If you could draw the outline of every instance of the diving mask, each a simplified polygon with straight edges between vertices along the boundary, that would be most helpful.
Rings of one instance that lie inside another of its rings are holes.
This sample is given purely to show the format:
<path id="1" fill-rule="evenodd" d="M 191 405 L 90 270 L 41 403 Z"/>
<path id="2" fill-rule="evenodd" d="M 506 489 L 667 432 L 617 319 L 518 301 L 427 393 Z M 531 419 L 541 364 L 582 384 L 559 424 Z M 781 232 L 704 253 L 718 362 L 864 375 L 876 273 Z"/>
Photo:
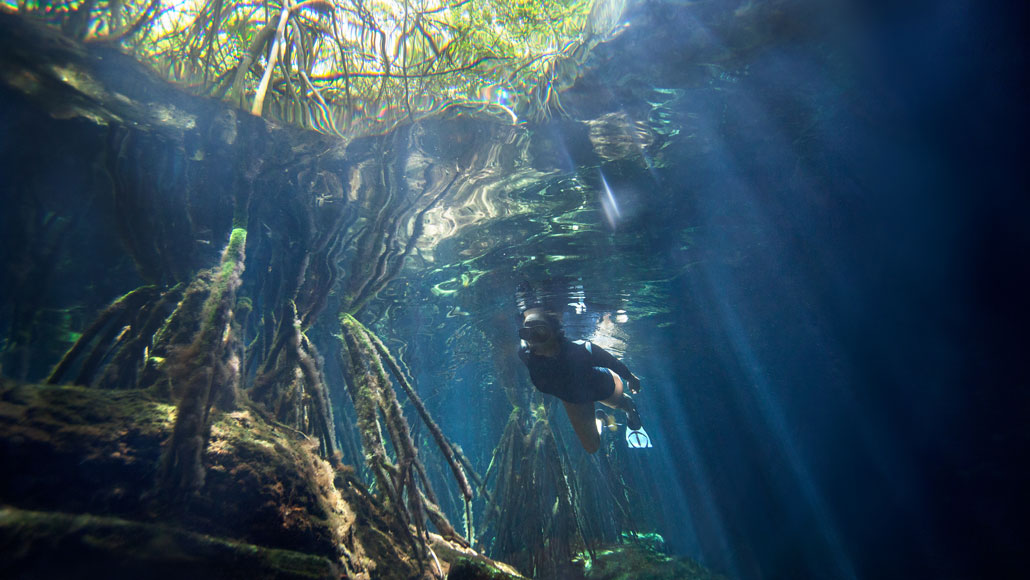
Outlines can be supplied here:
<path id="1" fill-rule="evenodd" d="M 518 329 L 518 334 L 521 339 L 531 343 L 543 343 L 548 341 L 553 337 L 554 332 L 546 322 L 540 321 L 528 321 L 526 325 Z"/>

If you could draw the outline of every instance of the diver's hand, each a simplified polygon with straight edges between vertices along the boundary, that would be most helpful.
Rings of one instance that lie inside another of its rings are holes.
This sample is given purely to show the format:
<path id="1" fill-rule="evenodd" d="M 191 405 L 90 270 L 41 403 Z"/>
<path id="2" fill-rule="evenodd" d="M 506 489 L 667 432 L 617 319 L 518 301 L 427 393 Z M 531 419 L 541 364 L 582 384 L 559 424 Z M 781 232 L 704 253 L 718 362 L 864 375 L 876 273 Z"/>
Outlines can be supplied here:
<path id="1" fill-rule="evenodd" d="M 640 391 L 641 387 L 639 378 L 634 375 L 628 380 L 628 387 L 632 394 L 636 394 Z"/>

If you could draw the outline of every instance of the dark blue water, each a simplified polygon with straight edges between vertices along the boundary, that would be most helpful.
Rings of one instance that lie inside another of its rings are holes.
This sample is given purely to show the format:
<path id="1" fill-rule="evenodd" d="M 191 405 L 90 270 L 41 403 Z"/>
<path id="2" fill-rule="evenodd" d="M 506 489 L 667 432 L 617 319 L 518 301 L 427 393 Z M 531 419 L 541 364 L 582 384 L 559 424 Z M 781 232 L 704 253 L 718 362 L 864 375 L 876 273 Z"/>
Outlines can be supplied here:
<path id="1" fill-rule="evenodd" d="M 481 335 L 460 329 L 515 328 L 518 284 L 547 287 L 572 336 L 608 340 L 645 384 L 638 401 L 656 448 L 636 453 L 634 481 L 661 510 L 659 529 L 671 547 L 735 578 L 964 578 L 1013 573 L 1023 527 L 1015 514 L 1028 482 L 1021 464 L 1026 459 L 1028 382 L 1025 285 L 1028 257 L 1024 70 L 1026 14 L 1008 13 L 971 2 L 925 2 L 900 7 L 852 6 L 823 21 L 826 29 L 745 53 L 699 82 L 652 78 L 683 89 L 659 112 L 691 139 L 672 139 L 659 167 L 600 167 L 621 212 L 613 223 L 598 176 L 583 224 L 607 232 L 582 244 L 555 236 L 524 245 L 515 242 L 492 256 L 474 297 L 408 293 L 440 310 L 464 309 L 473 323 L 454 317 L 413 354 L 428 384 L 441 384 L 437 410 L 459 443 L 487 458 L 510 409 L 492 382 L 496 356 L 480 351 Z M 676 70 L 677 44 L 656 46 L 653 57 L 665 71 Z M 602 330 L 597 322 L 625 308 L 629 322 Z M 545 269 L 527 255 L 575 254 Z M 689 16 L 665 22 L 672 30 L 694 31 Z M 468 406 L 488 419 L 468 421 Z"/>

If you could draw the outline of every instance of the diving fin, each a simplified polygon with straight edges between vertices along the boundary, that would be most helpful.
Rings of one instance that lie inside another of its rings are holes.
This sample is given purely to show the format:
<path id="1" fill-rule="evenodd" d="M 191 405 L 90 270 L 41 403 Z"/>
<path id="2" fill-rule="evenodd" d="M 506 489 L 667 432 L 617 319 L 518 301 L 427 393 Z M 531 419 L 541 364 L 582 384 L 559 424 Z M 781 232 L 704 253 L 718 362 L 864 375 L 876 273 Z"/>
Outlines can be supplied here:
<path id="1" fill-rule="evenodd" d="M 649 448 L 653 447 L 649 436 L 643 428 L 633 430 L 627 427 L 626 432 L 626 440 L 629 448 Z"/>

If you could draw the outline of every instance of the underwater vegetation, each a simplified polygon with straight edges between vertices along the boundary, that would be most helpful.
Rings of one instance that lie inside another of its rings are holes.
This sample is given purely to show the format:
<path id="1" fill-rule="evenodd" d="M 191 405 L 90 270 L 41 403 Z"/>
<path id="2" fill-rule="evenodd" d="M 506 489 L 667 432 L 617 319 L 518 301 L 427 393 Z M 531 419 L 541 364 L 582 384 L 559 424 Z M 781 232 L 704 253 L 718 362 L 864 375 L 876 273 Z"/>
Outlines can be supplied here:
<path id="1" fill-rule="evenodd" d="M 4 294 L 2 373 L 11 379 L 0 392 L 0 462 L 9 474 L 0 487 L 0 532 L 6 545 L 4 566 L 17 577 L 77 573 L 123 577 L 333 577 L 378 578 L 446 577 L 464 578 L 571 577 L 583 570 L 581 551 L 591 561 L 649 511 L 621 477 L 615 448 L 600 467 L 568 451 L 548 406 L 528 396 L 509 363 L 499 363 L 500 384 L 513 408 L 487 467 L 479 469 L 431 415 L 403 358 L 381 337 L 385 323 L 376 300 L 411 262 L 434 260 L 429 226 L 482 191 L 530 184 L 559 174 L 546 131 L 539 136 L 488 115 L 444 114 L 379 135 L 348 140 L 271 122 L 215 100 L 189 97 L 122 53 L 115 44 L 146 28 L 147 10 L 97 26 L 83 24 L 96 3 L 87 2 L 68 13 L 61 27 L 73 40 L 19 16 L 0 13 L 5 131 L 34 135 L 32 148 L 9 149 L 5 187 L 5 276 L 24 281 Z M 584 142 L 618 142 L 619 122 L 591 130 L 579 123 Z M 299 4 L 281 11 L 287 34 L 309 35 Z M 631 146 L 599 147 L 605 158 L 637 155 Z M 295 72 L 288 71 L 267 93 L 281 99 Z M 200 33 L 187 44 L 213 50 L 210 36 Z M 196 31 L 215 30 L 220 20 L 216 9 Z M 77 251 L 95 246 L 109 250 L 86 261 Z M 91 276 L 101 281 L 81 289 L 74 284 Z M 36 153 L 53 154 L 58 172 Z"/>
<path id="2" fill-rule="evenodd" d="M 133 489 L 129 495 L 140 500 L 139 511 L 162 515 L 197 501 L 199 491 L 212 489 L 211 449 L 218 447 L 218 417 L 246 411 L 310 441 L 318 457 L 341 469 L 344 455 L 337 447 L 337 428 L 327 388 L 322 354 L 306 334 L 325 305 L 341 269 L 333 259 L 351 239 L 341 233 L 360 216 L 333 173 L 311 166 L 293 169 L 306 188 L 279 181 L 283 165 L 262 174 L 265 159 L 288 161 L 284 156 L 232 150 L 234 145 L 275 142 L 261 121 L 237 123 L 232 111 L 209 109 L 204 133 L 183 136 L 196 122 L 157 120 L 157 127 L 99 126 L 93 136 L 104 152 L 91 168 L 107 188 L 116 232 L 140 280 L 136 287 L 100 310 L 42 382 L 49 384 L 77 384 L 105 392 L 116 390 L 144 393 L 174 406 L 170 429 L 152 473 L 149 490 Z M 395 398 L 384 396 L 382 385 L 370 387 L 367 370 L 354 365 L 383 365 L 364 332 L 359 343 L 344 347 L 350 360 L 342 369 L 356 393 L 355 400 L 367 461 L 352 446 L 348 460 L 369 469 L 386 507 L 402 522 L 394 533 L 425 569 L 431 559 L 424 514 L 428 513 L 438 531 L 467 547 L 435 506 L 429 482 L 417 479 L 412 442 Z M 364 229 L 355 237 L 355 264 L 381 263 L 382 268 L 355 268 L 348 276 L 354 291 L 338 310 L 355 311 L 395 274 L 406 253 Z M 402 466 L 393 467 L 371 437 L 384 421 Z M 189 141 L 191 167 L 184 167 L 186 150 L 165 145 L 168 138 Z M 17 367 L 9 356 L 4 371 L 25 378 L 30 369 Z M 307 549 L 322 553 L 343 539 Z M 23 36 L 17 41 L 23 51 L 32 42 Z M 69 67 L 82 67 L 73 50 Z M 376 219 L 391 219 L 390 211 L 380 211 Z M 216 255 L 211 247 L 219 241 L 225 246 Z M 344 565 L 356 574 L 362 564 Z M 391 205 L 366 199 L 371 207 Z M 248 271 L 265 273 L 261 278 L 247 276 Z M 104 111 L 110 121 L 121 115 Z M 8 341 L 7 352 L 20 348 Z M 102 110 L 95 101 L 83 105 Z M 331 476 L 320 484 L 331 487 Z"/>

